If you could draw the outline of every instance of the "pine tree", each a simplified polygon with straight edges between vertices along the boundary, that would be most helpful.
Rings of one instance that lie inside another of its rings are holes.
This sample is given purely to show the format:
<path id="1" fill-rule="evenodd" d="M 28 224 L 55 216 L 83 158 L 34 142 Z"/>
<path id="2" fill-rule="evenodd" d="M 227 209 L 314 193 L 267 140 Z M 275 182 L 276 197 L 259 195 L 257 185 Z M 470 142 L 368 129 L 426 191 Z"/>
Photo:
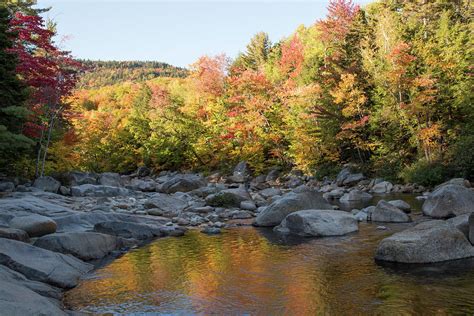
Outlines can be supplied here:
<path id="1" fill-rule="evenodd" d="M 17 64 L 16 56 L 9 51 L 13 44 L 11 38 L 12 34 L 8 32 L 10 18 L 8 10 L 4 7 L 0 5 L 0 157 L 1 165 L 8 167 L 4 159 L 14 159 L 19 150 L 28 148 L 32 141 L 21 134 L 24 120 L 28 112 L 24 105 L 26 97 L 25 89 L 15 72 Z"/>

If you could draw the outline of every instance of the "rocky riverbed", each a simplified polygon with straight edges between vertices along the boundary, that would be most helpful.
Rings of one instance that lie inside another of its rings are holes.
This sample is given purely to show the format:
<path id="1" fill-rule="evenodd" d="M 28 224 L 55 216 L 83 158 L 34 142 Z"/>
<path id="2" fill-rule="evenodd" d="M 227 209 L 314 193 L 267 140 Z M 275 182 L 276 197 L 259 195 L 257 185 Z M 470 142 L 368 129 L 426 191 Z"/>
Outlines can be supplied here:
<path id="1" fill-rule="evenodd" d="M 395 185 L 382 179 L 367 179 L 363 174 L 351 172 L 350 168 L 343 169 L 336 179 L 318 181 L 297 171 L 285 175 L 275 170 L 253 178 L 245 162 L 238 164 L 231 176 L 223 176 L 217 173 L 207 177 L 192 173 L 163 172 L 154 175 L 144 166 L 131 175 L 72 172 L 54 177 L 42 177 L 31 183 L 8 178 L 0 182 L 0 276 L 0 309 L 8 315 L 61 315 L 66 313 L 62 304 L 62 291 L 75 287 L 80 277 L 92 270 L 101 259 L 117 256 L 154 239 L 169 236 L 181 236 L 189 229 L 197 229 L 206 234 L 218 234 L 227 227 L 253 224 L 257 226 L 273 227 L 279 234 L 315 237 L 337 236 L 356 233 L 360 221 L 376 222 L 383 230 L 383 223 L 411 223 L 408 229 L 397 233 L 381 241 L 374 255 L 377 261 L 409 263 L 429 263 L 474 257 L 474 218 L 470 215 L 474 210 L 474 192 L 466 179 L 454 179 L 439 186 L 432 191 L 417 185 Z M 401 200 L 380 200 L 372 206 L 373 196 L 394 193 L 419 194 L 418 198 L 423 201 L 423 216 L 412 217 L 412 206 Z"/>

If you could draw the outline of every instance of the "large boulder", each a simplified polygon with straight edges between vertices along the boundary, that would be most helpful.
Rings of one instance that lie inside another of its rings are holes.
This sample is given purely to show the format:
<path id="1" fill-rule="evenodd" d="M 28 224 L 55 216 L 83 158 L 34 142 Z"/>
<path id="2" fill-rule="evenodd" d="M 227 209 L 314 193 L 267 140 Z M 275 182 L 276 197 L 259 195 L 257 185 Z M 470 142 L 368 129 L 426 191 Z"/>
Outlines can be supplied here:
<path id="1" fill-rule="evenodd" d="M 19 229 L 27 232 L 30 237 L 39 237 L 56 232 L 57 226 L 56 222 L 51 218 L 35 214 L 27 216 L 15 217 L 8 223 L 11 228 Z"/>
<path id="2" fill-rule="evenodd" d="M 350 186 L 354 185 L 365 179 L 365 176 L 361 173 L 357 173 L 355 174 L 349 174 L 343 181 L 343 185 Z"/>
<path id="3" fill-rule="evenodd" d="M 129 194 L 128 190 L 124 188 L 104 185 L 82 184 L 84 185 L 74 186 L 71 188 L 71 192 L 72 196 L 79 197 L 86 197 L 84 196 L 93 197 L 106 197 L 121 196 L 125 196 Z"/>
<path id="4" fill-rule="evenodd" d="M 72 255 L 83 260 L 88 260 L 99 259 L 107 255 L 118 248 L 118 241 L 115 236 L 92 232 L 71 232 L 69 233 L 58 233 L 40 237 L 34 244 L 35 246 L 57 252 Z"/>
<path id="5" fill-rule="evenodd" d="M 121 176 L 117 173 L 107 172 L 99 175 L 98 182 L 101 185 L 111 186 L 116 187 L 120 187 L 121 185 Z"/>
<path id="6" fill-rule="evenodd" d="M 406 230 L 395 234 L 387 238 L 383 239 L 376 250 L 375 259 L 383 261 L 406 263 L 430 263 L 472 257 L 474 256 L 474 248 L 461 231 L 444 221 L 434 220 L 432 221 L 424 222 Z"/>
<path id="7" fill-rule="evenodd" d="M 321 193 L 314 191 L 302 191 L 304 192 L 296 193 L 292 192 L 285 195 L 281 198 L 272 203 L 256 216 L 255 226 L 275 226 L 280 224 L 285 217 L 291 213 L 302 210 L 313 209 L 326 210 L 332 210 L 333 208 L 323 197 Z"/>
<path id="8" fill-rule="evenodd" d="M 218 207 L 240 207 L 240 203 L 243 201 L 252 200 L 247 190 L 240 188 L 230 189 L 223 190 L 215 194 L 212 194 L 206 197 L 206 203 L 211 206 Z"/>
<path id="9" fill-rule="evenodd" d="M 305 237 L 315 236 L 313 237 L 337 236 L 344 235 L 358 230 L 358 222 L 356 218 L 349 213 L 343 211 L 329 210 L 302 210 L 290 214 L 283 220 L 279 226 L 275 227 L 275 230 L 280 232 L 292 234 Z"/>
<path id="10" fill-rule="evenodd" d="M 425 215 L 435 218 L 446 218 L 474 212 L 474 191 L 461 185 L 453 184 L 447 184 L 439 187 L 429 195 L 425 202 L 423 203 L 422 210 Z"/>
<path id="11" fill-rule="evenodd" d="M 345 179 L 346 180 L 351 174 L 351 172 L 350 168 L 346 167 L 342 169 L 337 176 L 336 181 L 337 186 L 342 186 Z"/>
<path id="12" fill-rule="evenodd" d="M 383 181 L 376 184 L 371 188 L 371 192 L 380 194 L 387 193 L 391 192 L 393 188 L 393 184 L 387 181 Z"/>
<path id="13" fill-rule="evenodd" d="M 33 185 L 34 187 L 47 192 L 57 193 L 61 185 L 61 183 L 53 178 L 48 176 L 43 176 L 45 177 L 40 177 L 35 180 Z"/>
<path id="14" fill-rule="evenodd" d="M 462 214 L 464 215 L 457 216 L 446 220 L 446 222 L 460 230 L 469 240 L 469 234 L 470 230 L 469 223 L 469 216 L 472 214 Z"/>
<path id="15" fill-rule="evenodd" d="M 380 200 L 375 207 L 368 212 L 368 220 L 375 222 L 384 222 L 401 223 L 410 222 L 411 218 L 406 213 L 387 202 L 383 200 Z"/>
<path id="16" fill-rule="evenodd" d="M 106 222 L 99 223 L 94 226 L 94 231 L 105 234 L 126 238 L 131 238 L 141 240 L 152 239 L 150 238 L 164 236 L 164 232 L 157 227 L 145 224 L 127 222 L 119 221 L 108 221 Z"/>
<path id="17" fill-rule="evenodd" d="M 82 185 L 85 184 L 97 184 L 98 176 L 98 175 L 94 173 L 82 172 L 74 171 L 66 174 L 64 178 L 65 178 L 64 183 L 65 185 L 76 186 Z"/>
<path id="18" fill-rule="evenodd" d="M 247 162 L 243 161 L 242 161 L 238 163 L 234 169 L 233 174 L 231 178 L 234 182 L 244 182 L 250 175 L 250 171 Z"/>
<path id="19" fill-rule="evenodd" d="M 59 305 L 50 299 L 40 295 L 27 287 L 21 285 L 16 282 L 12 282 L 3 280 L 0 283 L 0 314 L 3 315 L 13 316 L 36 315 L 68 315 L 63 311 L 62 311 Z"/>
<path id="20" fill-rule="evenodd" d="M 63 288 L 71 288 L 77 285 L 77 281 L 79 277 L 93 268 L 93 266 L 73 257 L 54 252 L 27 244 L 19 241 L 0 238 L 0 263 L 11 269 L 24 274 L 28 279 L 43 282 Z"/>
<path id="21" fill-rule="evenodd" d="M 347 193 L 346 193 L 340 198 L 340 202 L 342 203 L 361 202 L 366 202 L 370 201 L 373 197 L 373 196 L 365 192 L 364 192 L 357 190 L 353 190 Z"/>
<path id="22" fill-rule="evenodd" d="M 389 203 L 401 210 L 405 212 L 405 213 L 409 213 L 411 210 L 411 206 L 406 202 L 402 200 L 392 200 L 387 202 Z"/>
<path id="23" fill-rule="evenodd" d="M 188 192 L 197 189 L 206 185 L 206 181 L 201 177 L 197 175 L 193 174 L 181 174 L 183 175 L 178 175 L 167 181 L 162 184 L 160 188 L 160 191 L 168 194 L 178 192 Z"/>

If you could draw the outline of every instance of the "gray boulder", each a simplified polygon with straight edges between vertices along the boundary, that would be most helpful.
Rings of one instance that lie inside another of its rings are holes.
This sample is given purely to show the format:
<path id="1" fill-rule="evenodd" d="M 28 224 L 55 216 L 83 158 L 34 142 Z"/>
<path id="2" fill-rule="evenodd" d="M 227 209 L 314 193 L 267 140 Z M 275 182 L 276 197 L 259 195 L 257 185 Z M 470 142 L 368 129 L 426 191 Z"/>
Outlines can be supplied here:
<path id="1" fill-rule="evenodd" d="M 38 316 L 53 315 L 68 315 L 63 311 L 62 311 L 58 303 L 56 303 L 50 299 L 42 296 L 30 289 L 15 282 L 5 281 L 0 282 L 0 315 L 17 316 L 34 315 Z"/>
<path id="2" fill-rule="evenodd" d="M 258 214 L 254 224 L 257 226 L 274 226 L 279 225 L 284 218 L 289 214 L 297 211 L 309 209 L 326 209 L 331 210 L 334 208 L 323 198 L 321 193 L 314 191 L 305 191 L 300 193 L 289 193 L 285 195 L 271 204 Z"/>
<path id="3" fill-rule="evenodd" d="M 342 197 L 346 194 L 346 189 L 342 188 L 337 188 L 335 189 L 330 191 L 323 194 L 323 197 L 328 200 L 340 199 Z"/>
<path id="4" fill-rule="evenodd" d="M 387 193 L 391 192 L 393 188 L 393 184 L 387 181 L 383 181 L 376 184 L 371 188 L 371 192 L 380 194 Z"/>
<path id="5" fill-rule="evenodd" d="M 39 237 L 56 232 L 57 226 L 56 222 L 51 218 L 35 214 L 27 216 L 15 217 L 8 223 L 11 228 L 19 229 L 25 231 L 31 237 Z"/>
<path id="6" fill-rule="evenodd" d="M 392 200 L 387 202 L 389 203 L 401 210 L 407 213 L 409 213 L 411 209 L 411 206 L 406 202 L 402 200 Z"/>
<path id="7" fill-rule="evenodd" d="M 353 190 L 347 193 L 346 193 L 340 198 L 340 202 L 342 203 L 361 202 L 366 202 L 370 201 L 373 197 L 373 196 L 365 192 L 364 192 L 357 190 Z"/>
<path id="8" fill-rule="evenodd" d="M 462 186 L 454 184 L 447 184 L 441 186 L 430 194 L 423 204 L 422 210 L 425 215 L 435 218 L 446 218 L 474 212 L 474 191 Z"/>
<path id="9" fill-rule="evenodd" d="M 57 193 L 61 185 L 61 183 L 53 178 L 48 176 L 44 176 L 36 179 L 33 184 L 34 187 L 47 192 Z"/>
<path id="10" fill-rule="evenodd" d="M 350 168 L 346 167 L 342 169 L 337 176 L 336 181 L 337 186 L 342 186 L 345 179 L 346 180 L 351 174 L 351 172 Z"/>
<path id="11" fill-rule="evenodd" d="M 90 173 L 74 171 L 70 172 L 65 175 L 65 184 L 68 185 L 73 186 L 77 186 L 85 184 L 97 184 L 98 175 L 94 173 Z"/>
<path id="12" fill-rule="evenodd" d="M 9 268 L 25 275 L 28 279 L 43 282 L 63 288 L 71 288 L 77 285 L 77 281 L 79 277 L 93 268 L 93 266 L 73 257 L 54 252 L 14 240 L 0 238 L 0 263 Z"/>
<path id="13" fill-rule="evenodd" d="M 343 211 L 327 210 L 302 210 L 290 214 L 273 230 L 305 237 L 312 237 L 341 236 L 358 230 L 358 222 L 356 218 L 349 213 Z"/>
<path id="14" fill-rule="evenodd" d="M 4 238 L 16 240 L 24 242 L 28 242 L 29 240 L 29 235 L 24 231 L 20 229 L 8 228 L 4 228 L 0 227 L 0 238 Z"/>
<path id="15" fill-rule="evenodd" d="M 176 215 L 189 205 L 189 203 L 183 199 L 170 195 L 159 193 L 155 193 L 145 202 L 144 207 L 147 209 L 160 209 L 165 213 L 174 214 Z"/>
<path id="16" fill-rule="evenodd" d="M 240 207 L 240 203 L 243 201 L 252 200 L 247 190 L 240 188 L 230 189 L 223 190 L 215 194 L 212 194 L 206 197 L 206 203 L 211 206 L 218 207 Z"/>
<path id="17" fill-rule="evenodd" d="M 197 175 L 191 174 L 182 174 L 175 177 L 163 183 L 160 188 L 160 191 L 168 194 L 178 192 L 188 192 L 197 189 L 201 187 L 206 186 L 206 181 L 201 177 Z"/>
<path id="18" fill-rule="evenodd" d="M 470 214 L 462 214 L 464 215 L 457 216 L 446 220 L 446 222 L 460 230 L 469 240 L 469 233 L 470 229 L 469 224 L 469 218 Z"/>
<path id="19" fill-rule="evenodd" d="M 432 221 L 424 222 L 406 230 L 395 234 L 387 238 L 383 239 L 376 250 L 375 259 L 384 261 L 406 263 L 430 263 L 472 257 L 474 256 L 474 248 L 461 231 L 444 221 Z"/>
<path id="20" fill-rule="evenodd" d="M 84 196 L 93 197 L 103 197 L 124 196 L 129 195 L 129 191 L 125 188 L 102 185 L 85 184 L 77 186 L 72 186 L 71 191 L 72 196 L 77 197 L 86 197 Z"/>
<path id="21" fill-rule="evenodd" d="M 365 179 L 365 177 L 362 173 L 358 173 L 356 174 L 349 174 L 343 181 L 343 185 L 349 186 L 354 185 Z"/>
<path id="22" fill-rule="evenodd" d="M 57 252 L 72 255 L 83 260 L 88 260 L 99 259 L 107 255 L 118 248 L 118 241 L 115 236 L 92 232 L 71 232 L 69 233 L 58 233 L 40 237 L 34 244 L 35 246 Z"/>
<path id="23" fill-rule="evenodd" d="M 368 220 L 375 222 L 388 222 L 399 223 L 410 222 L 411 218 L 404 212 L 391 204 L 383 200 L 380 200 L 374 209 L 369 210 L 368 215 Z"/>
<path id="24" fill-rule="evenodd" d="M 127 222 L 119 221 L 108 221 L 106 222 L 99 223 L 94 226 L 94 231 L 105 234 L 126 238 L 132 238 L 142 240 L 150 239 L 154 237 L 160 237 L 165 235 L 158 227 L 145 224 Z"/>
<path id="25" fill-rule="evenodd" d="M 253 211 L 254 211 L 258 208 L 257 207 L 253 201 L 242 201 L 240 204 L 240 208 L 244 210 Z"/>
<path id="26" fill-rule="evenodd" d="M 136 178 L 132 179 L 130 184 L 128 187 L 133 190 L 137 191 L 148 192 L 152 192 L 156 191 L 157 187 L 157 183 L 154 181 L 150 179 L 139 179 Z"/>
<path id="27" fill-rule="evenodd" d="M 121 176 L 117 173 L 107 172 L 99 175 L 98 182 L 101 185 L 111 186 L 116 187 L 120 187 L 121 185 Z"/>
<path id="28" fill-rule="evenodd" d="M 266 199 L 277 195 L 281 195 L 281 190 L 277 188 L 269 188 L 259 191 L 259 193 L 262 197 Z"/>

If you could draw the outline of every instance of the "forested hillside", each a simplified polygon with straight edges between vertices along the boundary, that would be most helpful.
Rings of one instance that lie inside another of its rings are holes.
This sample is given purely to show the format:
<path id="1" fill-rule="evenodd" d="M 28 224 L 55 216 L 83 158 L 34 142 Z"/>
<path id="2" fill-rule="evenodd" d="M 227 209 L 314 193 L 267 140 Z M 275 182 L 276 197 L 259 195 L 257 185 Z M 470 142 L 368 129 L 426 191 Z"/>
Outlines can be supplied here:
<path id="1" fill-rule="evenodd" d="M 353 163 L 371 175 L 431 185 L 453 176 L 474 177 L 474 124 L 472 71 L 473 57 L 472 17 L 474 4 L 467 0 L 419 0 L 413 1 L 391 0 L 378 1 L 361 8 L 346 0 L 331 0 L 327 17 L 307 26 L 300 26 L 295 32 L 275 43 L 271 43 L 265 32 L 256 34 L 241 55 L 232 60 L 223 55 L 200 57 L 187 71 L 162 64 L 148 63 L 84 63 L 96 69 L 83 77 L 78 89 L 62 98 L 65 111 L 52 136 L 53 143 L 46 164 L 47 170 L 75 169 L 128 172 L 142 164 L 157 169 L 190 169 L 208 170 L 223 169 L 245 159 L 257 172 L 276 166 L 287 169 L 296 168 L 320 177 L 333 173 L 345 163 Z M 31 170 L 15 161 L 15 170 Z M 157 76 L 182 78 L 153 78 Z"/>
<path id="2" fill-rule="evenodd" d="M 152 79 L 159 77 L 185 77 L 187 74 L 187 69 L 176 67 L 162 62 L 146 61 L 98 61 L 84 60 L 80 62 L 84 65 L 84 72 L 78 85 L 78 88 L 88 88 L 97 87 L 130 81 L 139 82 Z"/>

